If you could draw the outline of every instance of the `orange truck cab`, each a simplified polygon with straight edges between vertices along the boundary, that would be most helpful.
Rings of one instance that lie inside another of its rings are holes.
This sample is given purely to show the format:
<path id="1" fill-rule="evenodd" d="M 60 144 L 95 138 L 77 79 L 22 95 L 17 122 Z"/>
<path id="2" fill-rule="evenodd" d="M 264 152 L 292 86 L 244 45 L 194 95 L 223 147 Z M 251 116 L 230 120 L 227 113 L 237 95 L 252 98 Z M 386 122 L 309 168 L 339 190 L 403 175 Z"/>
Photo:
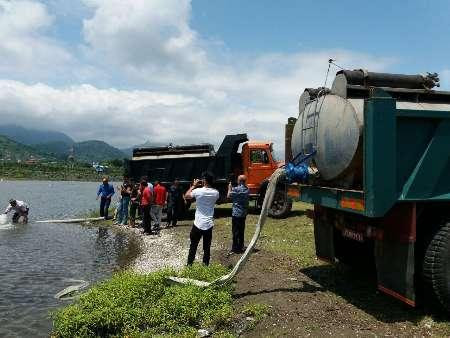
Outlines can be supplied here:
<path id="1" fill-rule="evenodd" d="M 242 145 L 242 154 L 241 152 L 243 173 L 247 176 L 247 183 L 251 196 L 258 196 L 261 188 L 261 184 L 268 179 L 271 175 L 283 162 L 277 162 L 273 155 L 273 143 L 264 141 L 259 142 L 255 141 L 250 141 Z"/>

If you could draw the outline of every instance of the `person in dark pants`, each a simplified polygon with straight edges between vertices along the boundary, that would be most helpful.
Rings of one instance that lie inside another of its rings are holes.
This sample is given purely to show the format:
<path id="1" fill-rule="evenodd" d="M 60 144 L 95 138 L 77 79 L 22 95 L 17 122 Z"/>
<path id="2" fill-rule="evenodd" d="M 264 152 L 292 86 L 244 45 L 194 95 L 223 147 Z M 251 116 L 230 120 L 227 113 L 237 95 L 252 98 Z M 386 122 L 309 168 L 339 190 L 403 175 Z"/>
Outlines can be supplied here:
<path id="1" fill-rule="evenodd" d="M 229 184 L 227 197 L 232 199 L 232 237 L 233 237 L 231 253 L 244 253 L 244 242 L 245 224 L 247 213 L 249 201 L 249 190 L 246 184 L 246 176 L 241 174 L 238 178 L 237 186 L 233 187 L 231 183 Z"/>
<path id="2" fill-rule="evenodd" d="M 143 216 L 143 224 L 144 234 L 152 234 L 151 225 L 150 211 L 152 198 L 152 193 L 146 181 L 142 179 L 140 186 L 140 205 L 142 210 Z"/>
<path id="3" fill-rule="evenodd" d="M 97 200 L 100 196 L 101 199 L 100 204 L 100 217 L 105 217 L 103 218 L 108 219 L 108 211 L 112 196 L 114 195 L 114 186 L 108 183 L 108 178 L 104 177 L 102 181 L 102 183 L 99 187 L 97 194 Z"/>
<path id="4" fill-rule="evenodd" d="M 135 184 L 132 189 L 131 191 L 130 198 L 130 225 L 131 227 L 135 227 L 135 225 L 136 213 L 139 207 L 139 184 Z"/>
<path id="5" fill-rule="evenodd" d="M 183 210 L 184 202 L 182 190 L 179 184 L 179 180 L 175 179 L 173 183 L 170 187 L 168 192 L 167 213 L 167 226 L 176 226 L 179 218 Z"/>
<path id="6" fill-rule="evenodd" d="M 193 184 L 185 195 L 186 199 L 196 199 L 196 206 L 195 219 L 190 234 L 190 245 L 187 264 L 192 265 L 194 261 L 198 245 L 201 238 L 203 237 L 203 262 L 205 265 L 209 265 L 210 257 L 210 250 L 212 238 L 212 231 L 214 224 L 214 206 L 219 197 L 219 192 L 211 187 L 213 179 L 211 174 L 205 173 L 202 176 L 202 180 L 195 179 Z"/>

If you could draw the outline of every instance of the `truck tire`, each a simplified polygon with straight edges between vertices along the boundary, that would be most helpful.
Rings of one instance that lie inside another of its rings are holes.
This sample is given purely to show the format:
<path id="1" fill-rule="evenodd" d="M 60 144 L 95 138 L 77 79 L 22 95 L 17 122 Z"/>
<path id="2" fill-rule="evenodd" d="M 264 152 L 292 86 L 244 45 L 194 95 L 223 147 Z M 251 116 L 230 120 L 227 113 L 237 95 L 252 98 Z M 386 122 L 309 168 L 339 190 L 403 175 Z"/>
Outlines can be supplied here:
<path id="1" fill-rule="evenodd" d="M 272 204 L 268 211 L 268 215 L 273 218 L 279 219 L 281 218 L 285 218 L 290 214 L 292 207 L 292 200 L 288 197 L 284 188 L 277 189 L 275 193 L 274 199 Z"/>
<path id="2" fill-rule="evenodd" d="M 446 312 L 450 312 L 450 222 L 447 222 L 435 232 L 425 250 L 423 265 L 423 270 L 424 284 L 426 295 L 431 301 L 438 300 Z"/>

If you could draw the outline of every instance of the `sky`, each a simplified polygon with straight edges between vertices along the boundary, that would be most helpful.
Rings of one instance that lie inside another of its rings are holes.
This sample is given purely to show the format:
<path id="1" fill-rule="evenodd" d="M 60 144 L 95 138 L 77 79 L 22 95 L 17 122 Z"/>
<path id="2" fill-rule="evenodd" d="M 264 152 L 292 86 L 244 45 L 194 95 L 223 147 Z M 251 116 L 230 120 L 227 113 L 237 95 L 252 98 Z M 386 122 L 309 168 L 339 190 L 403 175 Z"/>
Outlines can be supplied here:
<path id="1" fill-rule="evenodd" d="M 289 116 L 298 116 L 298 99 L 305 87 L 316 87 L 324 84 L 329 57 L 345 68 L 411 74 L 434 72 L 440 73 L 442 89 L 450 90 L 450 1 L 433 0 L 389 1 L 346 1 L 192 0 L 52 0 L 32 1 L 0 0 L 0 124 L 13 123 L 27 127 L 62 131 L 78 141 L 93 139 L 103 140 L 117 147 L 128 147 L 145 141 L 180 144 L 208 142 L 218 145 L 226 134 L 247 133 L 251 139 L 274 141 L 276 150 L 282 150 L 284 143 L 284 126 Z M 329 86 L 337 69 L 333 67 L 328 82 Z"/>

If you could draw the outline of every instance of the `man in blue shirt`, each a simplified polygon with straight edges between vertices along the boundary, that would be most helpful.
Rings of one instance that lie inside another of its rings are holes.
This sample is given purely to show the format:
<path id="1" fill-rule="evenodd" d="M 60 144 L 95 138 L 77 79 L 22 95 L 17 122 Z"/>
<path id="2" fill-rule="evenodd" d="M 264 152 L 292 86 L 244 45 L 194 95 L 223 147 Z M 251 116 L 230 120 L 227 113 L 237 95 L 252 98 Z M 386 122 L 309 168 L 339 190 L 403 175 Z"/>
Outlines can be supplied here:
<path id="1" fill-rule="evenodd" d="M 231 183 L 229 184 L 227 197 L 232 199 L 232 234 L 233 240 L 231 253 L 244 253 L 244 240 L 245 224 L 247 213 L 248 206 L 249 202 L 249 190 L 246 184 L 246 176 L 241 174 L 238 178 L 237 186 L 233 187 Z"/>
<path id="2" fill-rule="evenodd" d="M 98 189 L 97 196 L 97 201 L 99 197 L 101 198 L 100 205 L 100 217 L 105 217 L 103 218 L 108 219 L 108 212 L 109 206 L 111 202 L 111 198 L 114 194 L 114 186 L 108 183 L 108 178 L 104 177 L 101 184 Z"/>

